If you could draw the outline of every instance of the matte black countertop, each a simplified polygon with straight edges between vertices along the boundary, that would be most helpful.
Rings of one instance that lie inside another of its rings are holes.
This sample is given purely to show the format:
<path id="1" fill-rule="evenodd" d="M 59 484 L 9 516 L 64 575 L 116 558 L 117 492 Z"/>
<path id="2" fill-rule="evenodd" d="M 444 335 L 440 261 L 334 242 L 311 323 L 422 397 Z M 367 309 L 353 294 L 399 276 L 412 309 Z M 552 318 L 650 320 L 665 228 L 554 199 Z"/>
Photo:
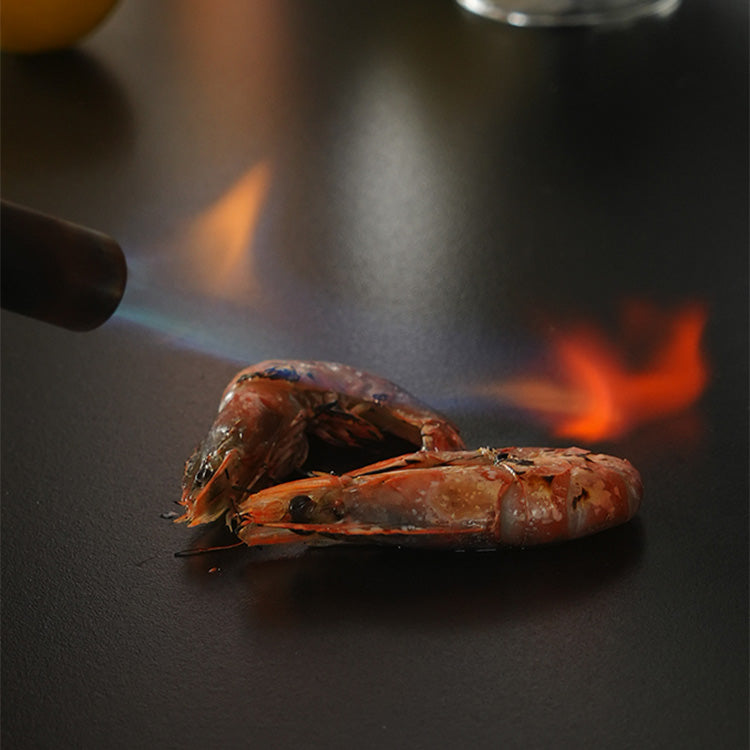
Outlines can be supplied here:
<path id="1" fill-rule="evenodd" d="M 91 333 L 74 333 L 5 311 L 2 318 L 2 736 L 3 748 L 382 747 L 748 747 L 748 12 L 743 0 L 686 0 L 673 16 L 619 29 L 519 30 L 471 17 L 448 0 L 267 2 L 125 0 L 101 28 L 68 54 L 2 58 L 2 198 L 106 232 L 121 242 L 130 269 L 125 297 L 113 318 Z M 595 537 L 545 548 L 473 553 L 342 547 L 311 550 L 238 549 L 179 560 L 173 553 L 226 536 L 172 523 L 184 462 L 210 425 L 224 385 L 239 367 L 272 357 L 342 361 L 387 376 L 449 415 L 471 446 L 583 444 L 630 459 L 642 472 L 647 493 L 635 521 Z M 596 391 L 602 369 L 611 376 L 606 401 L 630 408 L 620 422 L 582 426 L 573 393 Z M 563 355 L 569 342 L 588 342 L 578 366 Z"/>

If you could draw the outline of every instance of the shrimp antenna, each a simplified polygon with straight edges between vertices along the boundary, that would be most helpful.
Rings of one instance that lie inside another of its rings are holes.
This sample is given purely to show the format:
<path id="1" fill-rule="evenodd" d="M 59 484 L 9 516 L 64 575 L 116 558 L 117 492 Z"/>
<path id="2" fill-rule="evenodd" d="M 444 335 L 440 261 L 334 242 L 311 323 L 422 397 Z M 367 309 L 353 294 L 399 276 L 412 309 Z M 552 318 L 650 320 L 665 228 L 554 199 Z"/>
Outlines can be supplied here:
<path id="1" fill-rule="evenodd" d="M 188 557 L 195 556 L 216 551 L 222 551 L 244 546 L 244 542 L 241 541 L 233 544 L 226 545 L 196 548 L 179 551 L 174 553 L 174 557 Z"/>

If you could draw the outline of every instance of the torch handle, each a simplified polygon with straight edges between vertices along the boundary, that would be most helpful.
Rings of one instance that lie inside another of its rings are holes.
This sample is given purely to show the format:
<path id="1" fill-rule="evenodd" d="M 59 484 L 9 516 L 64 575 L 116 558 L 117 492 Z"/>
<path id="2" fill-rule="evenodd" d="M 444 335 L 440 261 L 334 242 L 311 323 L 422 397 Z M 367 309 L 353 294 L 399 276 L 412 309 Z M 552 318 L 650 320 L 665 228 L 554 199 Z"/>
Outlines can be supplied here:
<path id="1" fill-rule="evenodd" d="M 126 262 L 120 246 L 110 237 L 94 230 L 52 217 L 6 201 L 1 201 L 0 226 L 0 303 L 3 308 L 75 331 L 88 331 L 104 323 L 116 309 L 123 295 L 127 277 Z"/>

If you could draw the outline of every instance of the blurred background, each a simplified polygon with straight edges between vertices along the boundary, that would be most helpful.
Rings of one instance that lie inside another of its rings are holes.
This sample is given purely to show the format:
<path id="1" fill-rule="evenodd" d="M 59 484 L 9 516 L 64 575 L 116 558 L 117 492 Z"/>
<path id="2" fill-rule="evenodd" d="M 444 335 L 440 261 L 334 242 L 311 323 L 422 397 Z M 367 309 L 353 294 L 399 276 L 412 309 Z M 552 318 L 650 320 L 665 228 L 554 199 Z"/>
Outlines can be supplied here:
<path id="1" fill-rule="evenodd" d="M 3 736 L 9 747 L 239 744 L 332 746 L 443 745 L 461 738 L 477 747 L 563 744 L 747 746 L 748 17 L 746 3 L 735 0 L 687 0 L 669 17 L 606 28 L 520 29 L 474 17 L 449 0 L 272 2 L 122 0 L 111 8 L 91 8 L 92 31 L 64 50 L 2 53 L 2 198 L 107 233 L 121 245 L 129 268 L 124 297 L 110 320 L 92 333 L 74 333 L 5 311 L 2 316 Z M 300 556 L 242 550 L 177 562 L 171 554 L 204 538 L 159 516 L 175 507 L 183 463 L 211 423 L 223 387 L 237 369 L 269 357 L 344 361 L 394 380 L 456 421 L 469 445 L 585 445 L 629 458 L 643 473 L 647 493 L 639 519 L 623 529 L 554 549 L 485 555 L 418 555 L 399 551 L 319 550 Z"/>

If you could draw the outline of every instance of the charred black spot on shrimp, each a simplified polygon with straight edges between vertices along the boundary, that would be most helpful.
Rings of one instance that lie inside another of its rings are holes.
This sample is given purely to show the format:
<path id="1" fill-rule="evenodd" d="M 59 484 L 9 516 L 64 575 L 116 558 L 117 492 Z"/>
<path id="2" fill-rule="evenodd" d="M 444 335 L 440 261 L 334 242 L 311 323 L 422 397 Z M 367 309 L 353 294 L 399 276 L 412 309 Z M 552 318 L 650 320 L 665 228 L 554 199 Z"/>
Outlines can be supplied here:
<path id="1" fill-rule="evenodd" d="M 252 372 L 243 374 L 238 377 L 235 382 L 238 384 L 251 380 L 263 379 L 274 380 L 282 380 L 293 383 L 298 382 L 301 378 L 300 374 L 293 367 L 277 367 L 273 366 L 261 371 Z"/>
<path id="2" fill-rule="evenodd" d="M 345 412 L 340 406 L 338 400 L 333 400 L 320 404 L 315 407 L 314 413 L 317 415 L 325 413 L 340 415 L 346 414 Z"/>
<path id="3" fill-rule="evenodd" d="M 573 498 L 572 503 L 572 508 L 575 510 L 577 506 L 580 502 L 585 501 L 589 498 L 589 493 L 586 488 L 582 488 L 581 492 L 577 496 Z"/>
<path id="4" fill-rule="evenodd" d="M 276 366 L 268 368 L 261 373 L 258 374 L 259 377 L 263 377 L 274 380 L 284 380 L 290 382 L 297 382 L 301 379 L 299 373 L 292 367 L 274 367 Z"/>
<path id="5" fill-rule="evenodd" d="M 288 510 L 292 523 L 309 523 L 313 521 L 313 517 L 317 506 L 316 502 L 312 498 L 307 495 L 297 495 L 290 500 Z"/>

